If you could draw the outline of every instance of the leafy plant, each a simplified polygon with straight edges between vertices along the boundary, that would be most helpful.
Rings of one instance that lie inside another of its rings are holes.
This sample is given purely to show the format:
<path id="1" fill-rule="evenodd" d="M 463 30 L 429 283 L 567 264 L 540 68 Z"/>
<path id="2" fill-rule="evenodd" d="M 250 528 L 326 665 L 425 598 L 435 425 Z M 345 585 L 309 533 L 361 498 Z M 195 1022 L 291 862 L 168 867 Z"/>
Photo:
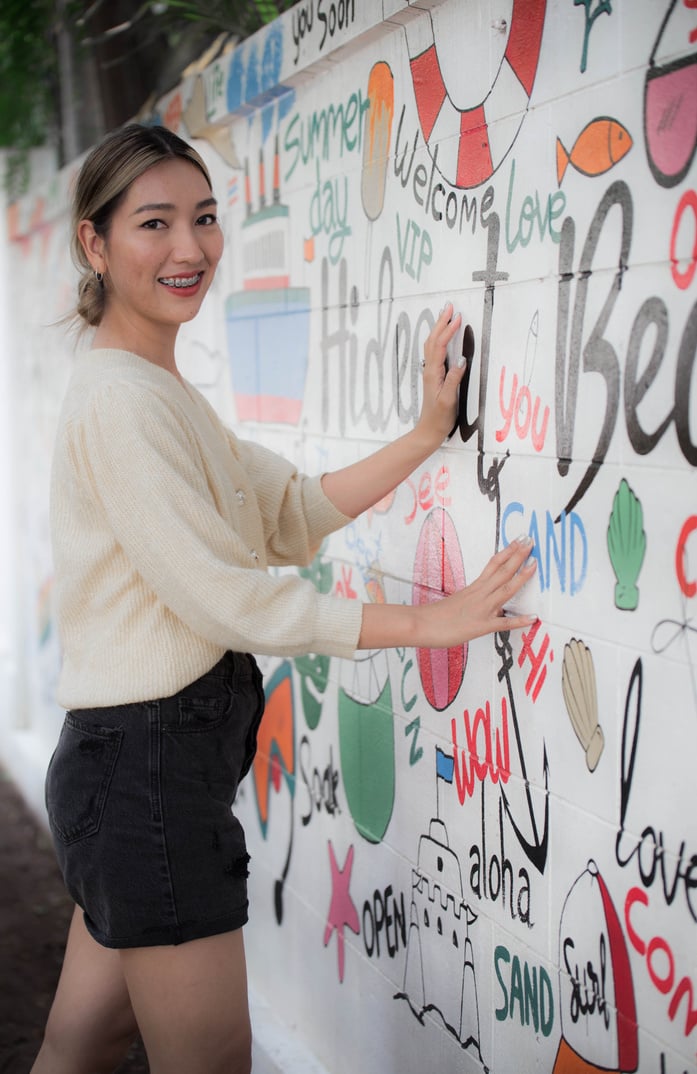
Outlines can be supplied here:
<path id="1" fill-rule="evenodd" d="M 106 126 L 114 126 L 135 114 L 154 93 L 161 92 L 163 75 L 175 82 L 192 57 L 186 51 L 198 48 L 197 57 L 221 34 L 245 38 L 292 6 L 293 0 L 2 0 L 0 7 L 0 147 L 9 148 L 8 183 L 11 195 L 20 193 L 30 148 L 52 143 L 60 147 L 72 144 L 61 130 L 61 101 L 68 102 L 66 124 L 76 121 L 70 107 L 70 78 L 81 84 L 81 64 L 93 62 L 98 70 L 102 99 L 109 104 Z M 124 86 L 137 80 L 143 96 L 133 109 L 131 101 L 124 101 Z M 77 151 L 87 148 L 95 136 L 93 127 L 81 136 L 88 144 L 78 144 Z M 91 119 L 101 112 L 89 98 L 86 103 Z M 66 48 L 70 53 L 78 74 L 64 60 Z"/>
<path id="2" fill-rule="evenodd" d="M 5 182 L 8 191 L 14 196 L 24 188 L 28 174 L 28 150 L 46 142 L 48 134 L 55 122 L 54 102 L 56 73 L 55 54 L 51 33 L 52 5 L 49 0 L 2 0 L 0 7 L 0 146 L 11 151 L 7 154 Z"/>
<path id="3" fill-rule="evenodd" d="M 207 3 L 194 2 L 194 0 L 161 0 L 146 6 L 173 29 L 179 29 L 182 21 L 206 24 L 217 33 L 226 32 L 243 37 L 247 36 L 274 19 L 283 11 L 291 7 L 295 0 L 241 0 L 211 0 Z"/>
<path id="4" fill-rule="evenodd" d="M 43 143 L 48 122 L 52 115 L 52 93 L 55 76 L 55 56 L 51 36 L 52 5 L 48 0 L 4 0 L 0 6 L 0 147 L 27 148 Z"/>

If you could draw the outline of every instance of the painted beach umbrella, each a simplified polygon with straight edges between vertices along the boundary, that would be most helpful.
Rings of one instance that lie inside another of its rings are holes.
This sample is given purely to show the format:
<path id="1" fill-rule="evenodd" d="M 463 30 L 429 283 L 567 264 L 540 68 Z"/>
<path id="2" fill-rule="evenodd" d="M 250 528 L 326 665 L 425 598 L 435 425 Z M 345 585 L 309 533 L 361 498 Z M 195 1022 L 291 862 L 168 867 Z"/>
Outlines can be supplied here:
<path id="1" fill-rule="evenodd" d="M 560 1011 L 562 1038 L 552 1074 L 590 1074 L 597 1070 L 628 1073 L 638 1070 L 638 1041 L 635 998 L 628 951 L 618 915 L 607 887 L 595 863 L 591 859 L 586 869 L 573 884 L 566 898 L 560 919 L 559 950 Z"/>

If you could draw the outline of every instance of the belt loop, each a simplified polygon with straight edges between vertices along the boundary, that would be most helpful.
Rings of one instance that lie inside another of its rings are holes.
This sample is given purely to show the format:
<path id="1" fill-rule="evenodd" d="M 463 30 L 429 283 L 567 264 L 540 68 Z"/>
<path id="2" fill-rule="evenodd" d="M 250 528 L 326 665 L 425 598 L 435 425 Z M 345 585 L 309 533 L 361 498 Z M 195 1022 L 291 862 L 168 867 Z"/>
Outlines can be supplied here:
<path id="1" fill-rule="evenodd" d="M 147 703 L 148 715 L 150 729 L 149 758 L 150 790 L 150 804 L 152 821 L 160 822 L 162 818 L 161 785 L 161 735 L 160 702 L 156 700 Z"/>

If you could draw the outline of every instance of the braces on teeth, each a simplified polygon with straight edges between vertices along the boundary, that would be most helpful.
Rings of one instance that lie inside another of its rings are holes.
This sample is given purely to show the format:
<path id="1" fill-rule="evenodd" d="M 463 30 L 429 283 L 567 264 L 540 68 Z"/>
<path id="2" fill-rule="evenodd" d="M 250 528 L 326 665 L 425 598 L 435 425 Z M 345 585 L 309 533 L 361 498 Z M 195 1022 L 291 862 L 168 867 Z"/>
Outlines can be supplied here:
<path id="1" fill-rule="evenodd" d="M 171 278 L 161 278 L 161 282 L 167 285 L 177 288 L 182 288 L 191 286 L 200 280 L 200 273 L 186 279 L 178 278 L 177 279 Z"/>

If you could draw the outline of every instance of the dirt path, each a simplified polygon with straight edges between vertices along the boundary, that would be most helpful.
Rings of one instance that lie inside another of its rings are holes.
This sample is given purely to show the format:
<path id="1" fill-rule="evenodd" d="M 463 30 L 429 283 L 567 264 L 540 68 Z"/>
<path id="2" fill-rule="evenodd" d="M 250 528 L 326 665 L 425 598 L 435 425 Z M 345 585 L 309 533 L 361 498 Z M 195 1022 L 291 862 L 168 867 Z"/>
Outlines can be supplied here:
<path id="1" fill-rule="evenodd" d="M 65 940 L 73 906 L 65 892 L 49 838 L 34 818 L 4 771 L 0 768 L 0 1074 L 27 1074 L 39 1048 L 46 1019 L 60 971 Z M 147 1074 L 148 1068 L 142 1048 L 138 1045 L 132 1049 L 128 1059 L 119 1069 L 118 1074 Z"/>

